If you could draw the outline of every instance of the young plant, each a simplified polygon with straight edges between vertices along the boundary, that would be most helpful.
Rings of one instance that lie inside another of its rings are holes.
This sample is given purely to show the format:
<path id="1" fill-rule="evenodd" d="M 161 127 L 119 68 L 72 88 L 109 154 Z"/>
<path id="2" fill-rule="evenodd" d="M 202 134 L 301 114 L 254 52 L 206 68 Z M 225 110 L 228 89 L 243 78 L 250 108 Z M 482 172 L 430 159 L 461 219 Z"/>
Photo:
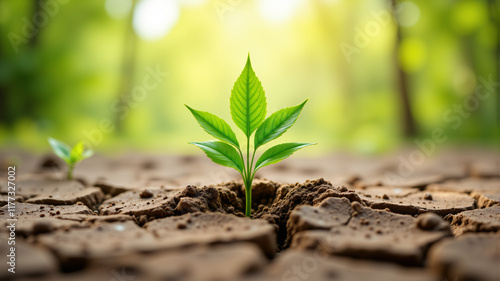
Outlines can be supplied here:
<path id="1" fill-rule="evenodd" d="M 48 141 L 56 155 L 65 161 L 68 166 L 67 179 L 72 181 L 72 177 L 74 166 L 75 168 L 76 163 L 93 155 L 93 151 L 90 149 L 85 149 L 82 141 L 78 143 L 72 148 L 71 148 L 66 144 L 60 141 L 50 137 L 49 136 Z"/>
<path id="2" fill-rule="evenodd" d="M 232 119 L 237 126 L 242 130 L 246 138 L 246 162 L 241 150 L 239 142 L 230 126 L 222 119 L 210 113 L 196 110 L 186 105 L 203 129 L 208 133 L 221 141 L 190 142 L 203 150 L 212 161 L 218 164 L 236 169 L 242 176 L 245 188 L 246 205 L 245 212 L 246 216 L 251 217 L 251 188 L 256 171 L 264 167 L 276 163 L 288 157 L 296 151 L 313 143 L 285 143 L 274 146 L 265 151 L 254 164 L 254 159 L 257 149 L 263 145 L 277 138 L 287 131 L 294 123 L 298 117 L 307 100 L 298 105 L 282 109 L 272 114 L 266 120 L 266 97 L 262 86 L 251 66 L 250 57 L 248 57 L 245 67 L 232 88 L 230 100 L 230 108 Z M 254 132 L 253 151 L 250 159 L 250 138 Z"/>

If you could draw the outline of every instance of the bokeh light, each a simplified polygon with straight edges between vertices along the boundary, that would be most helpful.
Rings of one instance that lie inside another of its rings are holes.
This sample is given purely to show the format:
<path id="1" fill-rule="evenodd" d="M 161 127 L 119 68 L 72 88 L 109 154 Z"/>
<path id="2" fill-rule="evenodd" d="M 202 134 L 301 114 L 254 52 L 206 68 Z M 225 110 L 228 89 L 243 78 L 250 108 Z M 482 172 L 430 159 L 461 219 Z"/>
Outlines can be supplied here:
<path id="1" fill-rule="evenodd" d="M 410 27 L 414 25 L 419 21 L 421 14 L 419 7 L 414 3 L 413 2 L 403 1 L 398 4 L 397 11 L 399 11 L 398 16 L 398 21 L 401 26 L 406 27 Z"/>
<path id="2" fill-rule="evenodd" d="M 177 22 L 180 15 L 180 10 L 177 1 L 169 0 L 170 1 L 160 0 L 140 0 L 135 8 L 134 13 L 133 25 L 136 32 L 140 37 L 146 40 L 154 40 L 159 39 L 167 35 Z"/>
<path id="3" fill-rule="evenodd" d="M 118 19 L 120 19 L 126 17 L 130 11 L 132 6 L 132 0 L 106 0 L 105 5 L 106 12 L 113 18 Z"/>
<path id="4" fill-rule="evenodd" d="M 259 10 L 263 18 L 269 22 L 276 23 L 283 23 L 292 18 L 296 14 L 297 10 L 301 8 L 301 4 L 303 4 L 304 0 L 259 0 Z"/>

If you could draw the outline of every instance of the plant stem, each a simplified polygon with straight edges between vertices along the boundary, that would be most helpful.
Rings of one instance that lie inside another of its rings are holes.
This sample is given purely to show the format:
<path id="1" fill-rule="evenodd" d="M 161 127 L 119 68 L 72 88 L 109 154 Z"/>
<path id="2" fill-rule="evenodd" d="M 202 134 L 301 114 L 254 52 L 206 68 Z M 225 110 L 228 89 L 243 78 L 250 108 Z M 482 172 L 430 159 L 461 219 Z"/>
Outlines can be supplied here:
<path id="1" fill-rule="evenodd" d="M 254 158 L 256 151 L 256 149 L 254 149 L 253 154 L 251 159 L 251 163 L 249 173 L 254 174 L 251 172 L 254 168 L 253 166 L 254 162 Z M 251 177 L 253 181 L 253 174 Z"/>
<path id="2" fill-rule="evenodd" d="M 245 190 L 245 197 L 246 201 L 245 208 L 245 214 L 247 217 L 251 217 L 251 211 L 252 193 L 251 188 L 252 190 L 252 180 L 250 168 L 250 158 L 249 152 L 250 138 L 251 137 L 247 136 L 247 150 L 246 173 L 246 177 L 244 178 Z"/>
<path id="3" fill-rule="evenodd" d="M 74 167 L 74 165 L 68 165 L 67 180 L 72 180 L 72 175 Z"/>
<path id="4" fill-rule="evenodd" d="M 250 164 L 249 159 L 250 161 L 249 156 L 250 158 L 249 152 L 249 148 L 250 138 L 248 135 L 247 140 L 247 164 L 246 162 L 247 166 L 247 179 L 248 179 L 251 172 L 250 169 Z"/>
<path id="5" fill-rule="evenodd" d="M 246 209 L 245 210 L 245 214 L 247 217 L 251 217 L 251 211 L 252 193 L 251 183 L 252 181 L 249 177 L 245 182 L 245 188 L 246 206 L 245 204 Z"/>
<path id="6" fill-rule="evenodd" d="M 242 177 L 245 183 L 247 176 L 247 172 L 245 168 L 245 165 L 243 165 L 243 172 Z M 242 161 L 244 164 L 244 158 L 240 148 L 238 146 L 238 150 Z"/>

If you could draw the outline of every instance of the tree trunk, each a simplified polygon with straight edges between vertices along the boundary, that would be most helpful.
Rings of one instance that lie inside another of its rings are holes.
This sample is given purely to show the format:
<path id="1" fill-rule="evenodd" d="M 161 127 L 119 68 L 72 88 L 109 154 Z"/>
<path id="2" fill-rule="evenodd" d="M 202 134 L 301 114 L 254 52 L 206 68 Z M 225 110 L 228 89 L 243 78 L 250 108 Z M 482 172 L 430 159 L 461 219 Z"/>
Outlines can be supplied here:
<path id="1" fill-rule="evenodd" d="M 404 136 L 408 138 L 416 136 L 417 130 L 415 120 L 412 111 L 410 97 L 409 81 L 409 77 L 400 66 L 398 52 L 400 48 L 403 37 L 401 29 L 398 23 L 397 16 L 395 12 L 397 3 L 397 0 L 390 0 L 392 8 L 392 14 L 395 22 L 396 32 L 396 37 L 394 57 L 394 65 L 397 76 L 397 91 L 399 95 L 399 99 L 401 104 L 400 109 L 401 107 L 402 121 L 402 131 Z"/>
<path id="2" fill-rule="evenodd" d="M 38 26 L 34 21 L 33 23 L 34 25 L 37 30 L 31 38 L 29 38 L 28 45 L 33 48 L 38 44 L 38 40 L 40 31 L 41 30 L 41 26 Z M 42 1 L 44 0 L 32 0 L 34 1 L 33 6 L 33 16 L 30 18 L 32 19 L 34 18 L 34 14 L 35 15 L 40 12 L 41 12 L 42 8 Z"/>
<path id="3" fill-rule="evenodd" d="M 126 36 L 125 37 L 122 61 L 122 66 L 121 81 L 118 87 L 118 104 L 114 114 L 116 114 L 114 118 L 116 131 L 119 134 L 123 132 L 124 128 L 123 129 L 124 120 L 126 116 L 124 112 L 128 112 L 128 102 L 131 96 L 133 82 L 135 69 L 135 61 L 137 50 L 137 36 L 133 29 L 133 17 L 135 5 L 135 0 L 133 0 L 131 10 L 127 22 Z"/>
<path id="4" fill-rule="evenodd" d="M 490 12 L 490 18 L 493 23 L 497 28 L 497 36 L 495 52 L 494 59 L 495 57 L 496 75 L 496 79 L 492 79 L 496 82 L 500 82 L 500 37 L 498 36 L 498 32 L 500 28 L 500 2 L 495 0 L 488 0 L 489 5 L 488 9 Z M 496 109 L 497 119 L 496 130 L 497 144 L 500 144 L 500 86 L 496 84 L 495 90 L 496 88 Z M 500 159 L 496 159 L 499 161 L 498 163 L 500 163 Z M 500 169 L 500 166 L 497 168 Z"/>

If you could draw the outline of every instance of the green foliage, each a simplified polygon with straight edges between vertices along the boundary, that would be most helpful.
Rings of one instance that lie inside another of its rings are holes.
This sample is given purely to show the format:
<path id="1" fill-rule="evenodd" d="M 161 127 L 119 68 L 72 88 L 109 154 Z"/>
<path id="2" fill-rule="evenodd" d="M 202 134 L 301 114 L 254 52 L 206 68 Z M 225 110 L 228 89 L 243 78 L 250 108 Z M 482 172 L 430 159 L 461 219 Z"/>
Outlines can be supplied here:
<path id="1" fill-rule="evenodd" d="M 257 161 L 255 167 L 255 171 L 263 167 L 279 162 L 284 159 L 288 157 L 296 151 L 302 148 L 313 144 L 309 143 L 284 143 L 272 147 L 265 151 L 262 155 Z"/>
<path id="2" fill-rule="evenodd" d="M 257 130 L 255 136 L 254 143 L 254 147 L 257 148 L 264 144 L 277 138 L 283 134 L 289 128 L 294 124 L 307 100 L 302 103 L 302 104 L 295 106 L 282 109 L 274 113 L 263 122 L 261 126 Z"/>
<path id="3" fill-rule="evenodd" d="M 50 137 L 49 136 L 48 141 L 56 155 L 65 161 L 68 166 L 67 180 L 72 180 L 72 174 L 74 167 L 76 163 L 89 157 L 93 155 L 93 150 L 89 149 L 85 149 L 84 145 L 82 141 L 78 143 L 72 148 L 71 148 L 66 144 L 60 141 Z"/>
<path id="4" fill-rule="evenodd" d="M 243 160 L 238 153 L 235 148 L 223 142 L 217 141 L 208 141 L 204 142 L 190 142 L 202 149 L 211 160 L 216 163 L 221 165 L 236 169 L 241 174 L 244 170 L 244 165 Z"/>
<path id="5" fill-rule="evenodd" d="M 246 64 L 241 74 L 235 83 L 231 92 L 230 103 L 231 116 L 234 122 L 245 134 L 248 138 L 254 132 L 265 119 L 267 105 L 264 91 L 262 86 L 251 66 L 250 58 L 249 55 Z"/>
<path id="6" fill-rule="evenodd" d="M 239 147 L 239 144 L 235 134 L 229 125 L 222 119 L 210 113 L 206 112 L 198 111 L 186 105 L 186 106 L 197 120 L 201 127 L 208 133 L 216 138 L 229 143 L 234 146 Z"/>
<path id="7" fill-rule="evenodd" d="M 307 100 L 299 105 L 282 109 L 274 113 L 265 120 L 266 110 L 266 99 L 263 88 L 251 66 L 250 57 L 248 57 L 245 67 L 233 87 L 230 99 L 230 108 L 233 121 L 245 134 L 247 146 L 246 161 L 245 160 L 238 141 L 234 132 L 224 120 L 210 113 L 196 110 L 186 105 L 203 129 L 208 133 L 221 141 L 190 142 L 202 149 L 211 160 L 215 163 L 235 169 L 241 174 L 245 185 L 246 205 L 246 216 L 251 216 L 251 187 L 256 171 L 263 167 L 276 163 L 288 157 L 296 151 L 313 143 L 285 143 L 271 147 L 262 154 L 254 165 L 255 153 L 259 147 L 277 138 L 287 131 L 296 121 Z M 254 138 L 254 147 L 251 159 L 250 158 L 250 138 L 254 131 L 256 132 Z"/>

